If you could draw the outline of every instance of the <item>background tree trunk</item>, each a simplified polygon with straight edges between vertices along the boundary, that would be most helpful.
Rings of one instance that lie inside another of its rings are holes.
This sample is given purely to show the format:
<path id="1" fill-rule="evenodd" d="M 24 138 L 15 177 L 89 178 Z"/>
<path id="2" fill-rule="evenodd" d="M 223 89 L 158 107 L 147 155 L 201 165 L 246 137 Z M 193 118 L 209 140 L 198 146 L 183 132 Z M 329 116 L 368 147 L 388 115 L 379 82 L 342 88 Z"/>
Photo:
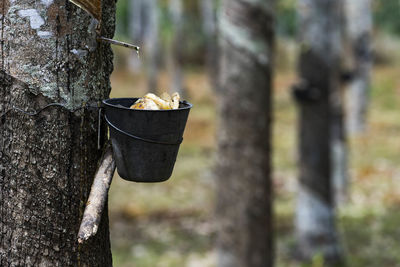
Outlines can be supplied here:
<path id="1" fill-rule="evenodd" d="M 143 32 L 146 28 L 145 21 L 145 17 L 143 13 L 143 0 L 129 0 L 129 36 L 133 43 L 139 45 L 141 48 L 143 40 Z M 141 64 L 141 60 L 135 53 L 131 53 L 129 60 L 129 67 L 131 71 L 138 72 L 140 71 Z"/>
<path id="2" fill-rule="evenodd" d="M 148 89 L 153 92 L 156 92 L 158 88 L 158 78 L 160 61 L 159 59 L 160 55 L 159 42 L 159 18 L 160 14 L 157 0 L 146 0 L 143 4 L 145 9 L 144 13 L 146 17 L 147 15 L 148 25 L 147 30 L 145 31 L 143 36 L 144 50 L 144 56 L 146 61 L 147 67 L 147 71 Z"/>
<path id="3" fill-rule="evenodd" d="M 182 30 L 184 21 L 183 20 L 183 5 L 182 0 L 169 0 L 169 9 L 171 17 L 173 29 L 173 34 L 172 41 L 170 49 L 170 60 L 172 75 L 172 85 L 171 92 L 178 92 L 181 96 L 183 93 L 183 80 L 182 65 L 183 61 L 182 54 L 182 50 L 183 34 Z"/>
<path id="4" fill-rule="evenodd" d="M 215 89 L 217 88 L 218 72 L 218 54 L 217 35 L 217 31 L 216 4 L 216 0 L 202 0 L 198 2 L 200 3 L 200 8 L 202 16 L 203 31 L 206 39 L 206 46 L 207 51 L 206 60 L 206 64 L 211 85 Z"/>
<path id="5" fill-rule="evenodd" d="M 341 1 L 333 0 L 299 0 L 298 10 L 299 14 L 299 29 L 301 45 L 301 51 L 299 63 L 299 76 L 307 85 L 307 90 L 314 90 L 317 97 L 313 102 L 299 101 L 300 112 L 299 119 L 299 158 L 300 178 L 296 219 L 295 223 L 299 244 L 299 251 L 302 258 L 310 259 L 318 253 L 322 253 L 327 262 L 339 262 L 341 258 L 341 252 L 335 227 L 335 216 L 333 199 L 331 187 L 331 143 L 333 118 L 332 113 L 337 106 L 332 105 L 332 101 L 336 98 L 340 87 L 339 76 L 341 45 L 340 19 Z"/>
<path id="6" fill-rule="evenodd" d="M 331 137 L 331 162 L 332 166 L 331 170 L 332 184 L 332 194 L 334 206 L 339 207 L 346 203 L 349 197 L 349 180 L 350 180 L 348 168 L 348 145 L 345 124 L 344 104 L 345 102 L 342 88 L 334 88 L 337 90 L 332 96 L 333 103 L 332 106 L 332 114 Z"/>
<path id="7" fill-rule="evenodd" d="M 221 68 L 220 73 L 221 91 L 219 107 L 220 123 L 218 134 L 217 181 L 218 195 L 216 212 L 218 223 L 218 234 L 217 243 L 219 267 L 264 267 L 273 265 L 272 195 L 270 174 L 271 170 L 270 162 L 271 88 L 273 61 L 273 48 L 274 26 L 273 20 L 275 1 L 252 0 L 254 1 L 223 0 L 220 22 L 221 44 Z"/>
<path id="8" fill-rule="evenodd" d="M 353 64 L 354 64 L 353 69 L 354 76 L 349 85 L 348 98 L 348 115 L 347 126 L 350 134 L 354 134 L 364 132 L 366 128 L 366 117 L 368 106 L 370 80 L 370 76 L 372 65 L 371 38 L 372 26 L 372 0 L 360 0 L 356 1 L 350 0 L 344 0 L 345 5 L 346 23 L 346 31 L 347 39 L 350 44 L 351 56 Z"/>
<path id="9" fill-rule="evenodd" d="M 143 0 L 129 0 L 129 34 L 132 41 L 139 44 L 142 40 L 143 36 L 143 32 L 146 28 L 145 21 L 145 17 L 143 13 Z"/>
<path id="10" fill-rule="evenodd" d="M 53 106 L 35 117 L 29 117 L 17 112 L 11 112 L 0 119 L 0 266 L 112 266 L 110 247 L 107 212 L 104 213 L 97 235 L 85 245 L 78 247 L 77 234 L 84 207 L 101 153 L 97 148 L 97 111 L 73 112 Z M 4 0 L 0 6 L 2 14 L 1 21 L 1 76 L 0 109 L 2 114 L 14 105 L 25 110 L 38 109 L 51 102 L 63 103 L 70 109 L 80 107 L 86 102 L 107 98 L 110 91 L 109 77 L 112 71 L 112 52 L 109 46 L 104 44 L 97 44 L 95 33 L 88 28 L 93 28 L 94 22 L 88 14 L 67 1 L 62 0 L 48 1 L 29 1 L 15 0 L 11 2 Z M 103 0 L 103 36 L 112 38 L 114 30 L 115 0 Z M 101 138 L 105 139 L 104 131 Z"/>
<path id="11" fill-rule="evenodd" d="M 332 115 L 331 140 L 332 186 L 333 201 L 336 207 L 339 207 L 346 203 L 348 199 L 349 187 L 348 156 L 348 148 L 345 109 L 345 82 L 342 77 L 343 71 L 344 60 L 343 60 L 345 48 L 344 24 L 344 2 L 341 0 L 340 16 L 337 20 L 337 26 L 340 30 L 340 39 L 336 41 L 341 44 L 340 62 L 339 69 L 340 74 L 337 88 L 331 92 Z"/>
<path id="12" fill-rule="evenodd" d="M 137 72 L 140 70 L 143 60 L 145 64 L 147 79 L 148 90 L 156 92 L 158 88 L 158 76 L 160 68 L 160 58 L 159 27 L 160 13 L 158 0 L 129 0 L 130 27 L 130 36 L 134 43 L 139 45 L 141 49 L 139 58 L 136 53 L 131 53 L 129 61 L 129 66 L 132 71 Z"/>

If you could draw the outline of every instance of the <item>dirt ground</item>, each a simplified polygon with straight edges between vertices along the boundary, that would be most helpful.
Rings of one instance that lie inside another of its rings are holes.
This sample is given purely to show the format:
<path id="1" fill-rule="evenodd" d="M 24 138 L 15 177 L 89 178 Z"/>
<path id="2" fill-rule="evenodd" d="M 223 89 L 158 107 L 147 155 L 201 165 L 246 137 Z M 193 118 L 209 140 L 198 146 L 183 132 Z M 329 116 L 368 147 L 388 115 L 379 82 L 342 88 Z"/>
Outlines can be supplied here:
<path id="1" fill-rule="evenodd" d="M 195 105 L 191 112 L 173 175 L 168 182 L 156 184 L 140 184 L 128 182 L 115 176 L 110 192 L 109 207 L 113 258 L 115 267 L 210 267 L 215 266 L 216 255 L 214 250 L 215 228 L 213 219 L 214 189 L 213 163 L 215 156 L 217 119 L 214 95 L 202 70 L 193 70 L 186 73 L 185 86 L 187 93 L 187 100 Z M 400 77 L 395 67 L 378 67 L 374 72 L 368 131 L 364 134 L 350 138 L 351 156 L 350 167 L 351 181 L 349 202 L 338 210 L 338 226 L 349 266 L 400 266 L 400 249 L 398 242 L 400 235 L 398 224 L 400 217 L 400 125 L 399 119 L 400 87 Z M 275 188 L 275 230 L 277 259 L 276 266 L 324 266 L 320 256 L 316 256 L 311 265 L 301 265 L 293 260 L 293 253 L 295 249 L 295 238 L 293 232 L 293 216 L 295 208 L 296 186 L 296 108 L 290 96 L 290 85 L 295 81 L 295 75 L 290 72 L 279 72 L 275 80 L 274 99 L 273 159 L 274 167 L 273 177 Z M 113 97 L 124 97 L 140 96 L 146 93 L 146 83 L 143 75 L 121 70 L 112 75 Z M 168 75 L 164 72 L 160 77 L 160 88 L 168 88 Z"/>

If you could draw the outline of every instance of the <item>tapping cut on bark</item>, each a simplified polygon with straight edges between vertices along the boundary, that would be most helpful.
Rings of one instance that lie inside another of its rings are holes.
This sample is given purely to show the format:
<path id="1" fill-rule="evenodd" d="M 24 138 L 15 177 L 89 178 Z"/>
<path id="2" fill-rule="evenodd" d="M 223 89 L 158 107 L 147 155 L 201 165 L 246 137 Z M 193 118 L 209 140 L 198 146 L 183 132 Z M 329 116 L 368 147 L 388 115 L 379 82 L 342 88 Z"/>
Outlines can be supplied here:
<path id="1" fill-rule="evenodd" d="M 78 246 L 77 237 L 84 209 L 102 152 L 97 149 L 98 134 L 97 129 L 98 115 L 95 108 L 89 108 L 79 114 L 71 112 L 87 104 L 109 98 L 112 67 L 112 51 L 110 45 L 96 45 L 96 36 L 89 26 L 97 20 L 68 1 L 43 1 L 5 0 L 2 15 L 2 33 L 0 69 L 0 115 L 14 107 L 18 107 L 29 113 L 40 110 L 50 103 L 60 103 L 67 108 L 53 106 L 32 118 L 20 112 L 12 112 L 0 118 L 0 226 L 2 232 L 0 240 L 0 266 L 112 266 L 109 232 L 108 213 L 104 211 L 96 235 L 90 239 L 90 246 Z M 102 0 L 102 23 L 101 34 L 108 38 L 113 38 L 115 25 L 115 0 Z M 107 139 L 107 133 L 104 126 L 99 134 L 102 144 Z"/>
<path id="2" fill-rule="evenodd" d="M 301 104 L 306 104 L 315 103 L 319 101 L 321 96 L 321 91 L 320 89 L 316 87 L 311 85 L 308 81 L 304 80 L 300 80 L 300 81 L 292 86 L 292 95 L 297 102 Z"/>
<path id="3" fill-rule="evenodd" d="M 101 0 L 68 0 L 71 2 L 87 12 L 99 21 L 101 20 Z"/>
<path id="4" fill-rule="evenodd" d="M 298 71 L 299 80 L 304 82 L 298 86 L 297 95 L 310 100 L 317 96 L 317 101 L 312 102 L 308 101 L 298 101 L 299 115 L 298 145 L 299 157 L 299 183 L 295 221 L 296 233 L 298 241 L 298 254 L 301 260 L 310 261 L 316 254 L 321 254 L 327 266 L 342 264 L 342 251 L 336 226 L 334 203 L 334 198 L 332 194 L 333 177 L 337 175 L 343 165 L 340 152 L 344 150 L 344 140 L 341 135 L 341 118 L 342 113 L 340 83 L 341 41 L 340 36 L 341 0 L 299 0 L 297 9 L 299 21 L 299 41 L 304 48 L 299 54 Z"/>
<path id="5" fill-rule="evenodd" d="M 112 151 L 112 146 L 108 143 L 95 176 L 89 197 L 87 203 L 83 216 L 78 235 L 78 242 L 82 243 L 89 239 L 90 237 L 94 236 L 97 232 L 101 217 L 105 204 L 107 200 L 109 188 L 116 168 L 116 166 Z"/>
<path id="6" fill-rule="evenodd" d="M 101 0 L 68 0 L 71 2 L 82 9 L 89 13 L 89 14 L 100 22 L 101 22 L 101 12 L 102 14 L 101 7 Z M 112 44 L 117 45 L 136 50 L 136 51 L 139 56 L 139 47 L 131 44 L 115 40 L 101 36 L 97 37 L 98 41 L 105 42 Z"/>

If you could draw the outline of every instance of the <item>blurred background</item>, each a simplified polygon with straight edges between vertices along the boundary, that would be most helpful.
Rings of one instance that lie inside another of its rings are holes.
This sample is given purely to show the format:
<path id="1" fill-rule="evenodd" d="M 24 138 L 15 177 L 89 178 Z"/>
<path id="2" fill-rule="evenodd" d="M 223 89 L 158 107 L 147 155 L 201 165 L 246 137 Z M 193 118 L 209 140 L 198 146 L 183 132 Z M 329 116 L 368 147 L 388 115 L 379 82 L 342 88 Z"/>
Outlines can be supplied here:
<path id="1" fill-rule="evenodd" d="M 116 32 L 115 39 L 137 44 L 142 48 L 140 56 L 125 48 L 113 47 L 115 55 L 111 97 L 139 97 L 148 92 L 178 92 L 193 105 L 173 174 L 168 182 L 157 184 L 141 184 L 131 183 L 115 177 L 110 191 L 109 206 L 113 259 L 115 267 L 216 267 L 215 241 L 216 237 L 215 212 L 216 187 L 214 171 L 216 156 L 218 119 L 216 110 L 218 61 L 217 30 L 220 2 L 215 0 L 118 0 Z M 371 72 L 367 72 L 366 85 L 369 98 L 365 123 L 348 122 L 347 140 L 349 149 L 348 162 L 348 182 L 343 199 L 337 207 L 337 227 L 348 266 L 400 266 L 400 227 L 400 122 L 399 117 L 400 89 L 400 2 L 396 0 L 372 0 L 370 14 L 363 12 L 363 16 L 371 16 L 373 24 L 370 28 L 371 42 L 371 60 L 364 64 L 371 64 Z M 296 241 L 294 226 L 298 174 L 297 167 L 297 108 L 292 96 L 292 87 L 297 81 L 297 59 L 299 54 L 296 0 L 278 0 L 275 12 L 275 66 L 273 82 L 273 125 L 272 152 L 274 199 L 275 266 L 324 266 L 322 255 L 315 255 L 309 263 L 299 263 L 294 255 Z M 345 70 L 354 69 L 357 64 L 344 53 L 343 65 Z M 342 74 L 349 79 L 355 75 L 353 70 Z M 360 0 L 349 0 L 355 2 L 365 2 Z"/>

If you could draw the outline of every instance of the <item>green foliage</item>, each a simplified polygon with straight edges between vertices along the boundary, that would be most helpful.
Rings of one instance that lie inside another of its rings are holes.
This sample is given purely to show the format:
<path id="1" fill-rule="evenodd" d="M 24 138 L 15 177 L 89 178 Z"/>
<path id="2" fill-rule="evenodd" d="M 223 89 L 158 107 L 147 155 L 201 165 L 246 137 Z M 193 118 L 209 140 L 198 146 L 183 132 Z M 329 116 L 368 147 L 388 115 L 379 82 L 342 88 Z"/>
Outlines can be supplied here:
<path id="1" fill-rule="evenodd" d="M 372 2 L 374 5 L 373 9 L 373 13 L 375 28 L 396 35 L 400 35 L 400 21 L 399 17 L 400 11 L 400 0 L 376 0 Z M 294 37 L 296 33 L 297 27 L 296 4 L 296 0 L 283 0 L 279 1 L 278 0 L 276 21 L 277 27 L 277 31 L 278 35 L 289 37 Z"/>
<path id="2" fill-rule="evenodd" d="M 119 36 L 123 36 L 126 38 L 128 37 L 129 23 L 129 0 L 119 0 L 117 1 L 116 22 L 116 35 Z"/>
<path id="3" fill-rule="evenodd" d="M 277 32 L 279 35 L 293 37 L 295 36 L 297 27 L 296 26 L 297 19 L 296 10 L 296 0 L 280 0 L 282 1 L 278 1 L 277 8 L 276 22 L 277 28 Z"/>
<path id="4" fill-rule="evenodd" d="M 324 261 L 323 254 L 321 253 L 316 254 L 312 259 L 312 263 L 311 266 L 314 267 L 322 267 L 326 266 L 324 265 Z"/>
<path id="5" fill-rule="evenodd" d="M 384 30 L 397 35 L 400 35 L 400 22 L 399 18 L 400 10 L 400 0 L 375 0 L 374 13 L 374 17 L 375 23 L 377 27 Z"/>

